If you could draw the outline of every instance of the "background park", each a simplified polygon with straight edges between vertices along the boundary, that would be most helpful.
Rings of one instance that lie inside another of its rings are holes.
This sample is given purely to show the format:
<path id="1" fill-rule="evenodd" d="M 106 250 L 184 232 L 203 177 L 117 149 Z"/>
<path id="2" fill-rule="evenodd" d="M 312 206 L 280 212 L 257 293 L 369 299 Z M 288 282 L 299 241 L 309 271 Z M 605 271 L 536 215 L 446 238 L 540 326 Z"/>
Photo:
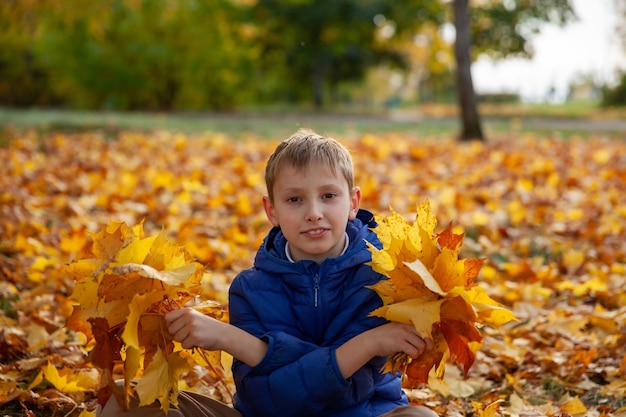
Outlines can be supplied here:
<path id="1" fill-rule="evenodd" d="M 626 109 L 626 65 L 620 67 L 626 11 L 621 1 L 600 1 L 613 21 L 602 26 L 610 36 L 596 45 L 612 58 L 567 79 L 557 77 L 532 96 L 501 83 L 492 72 L 477 81 L 478 69 L 532 58 L 541 48 L 542 34 L 574 27 L 588 16 L 585 1 L 551 0 L 524 1 L 358 0 L 89 0 L 1 1 L 0 7 L 0 416 L 93 416 L 102 377 L 102 362 L 94 361 L 94 332 L 73 314 L 80 305 L 75 283 L 94 278 L 130 254 L 106 236 L 124 232 L 140 241 L 161 235 L 185 253 L 184 265 L 199 265 L 199 297 L 214 302 L 212 313 L 226 320 L 229 281 L 250 263 L 269 226 L 260 207 L 265 162 L 276 143 L 303 126 L 337 138 L 353 151 L 358 185 L 363 189 L 363 206 L 382 216 L 395 212 L 413 222 L 419 205 L 428 200 L 441 232 L 447 225 L 463 236 L 459 259 L 485 259 L 475 282 L 518 319 L 498 327 L 480 326 L 481 340 L 469 369 L 448 363 L 443 379 L 432 375 L 427 384 L 405 389 L 413 404 L 425 404 L 444 416 L 626 416 Z M 226 355 L 206 366 L 194 366 L 180 378 L 180 386 L 230 402 L 234 388 Z M 563 43 L 562 54 L 580 52 L 580 62 L 591 62 L 579 43 Z M 112 288 L 89 293 L 102 302 L 115 298 Z M 153 253 L 141 262 L 163 272 L 167 261 L 155 266 Z"/>

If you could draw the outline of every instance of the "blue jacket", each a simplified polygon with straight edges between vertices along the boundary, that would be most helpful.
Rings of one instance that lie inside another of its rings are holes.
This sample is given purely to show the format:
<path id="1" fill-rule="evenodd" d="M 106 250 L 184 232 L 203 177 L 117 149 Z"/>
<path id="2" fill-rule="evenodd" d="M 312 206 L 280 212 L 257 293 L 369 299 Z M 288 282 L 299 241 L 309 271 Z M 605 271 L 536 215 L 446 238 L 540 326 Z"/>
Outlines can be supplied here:
<path id="1" fill-rule="evenodd" d="M 349 222 L 346 229 L 351 242 L 345 253 L 337 258 L 328 259 L 319 265 L 313 261 L 288 262 L 285 252 L 285 239 L 279 228 L 273 228 L 266 237 L 256 256 L 253 267 L 240 273 L 234 280 L 229 291 L 229 313 L 231 323 L 268 342 L 268 351 L 261 363 L 252 368 L 237 360 L 232 364 L 236 387 L 235 406 L 245 417 L 336 416 L 378 416 L 408 402 L 402 389 L 399 375 L 384 374 L 379 371 L 387 358 L 381 357 L 374 358 L 347 380 L 342 377 L 336 362 L 335 349 L 359 333 L 385 323 L 384 319 L 368 316 L 370 312 L 382 305 L 381 299 L 374 291 L 364 287 L 376 283 L 383 277 L 364 264 L 371 260 L 371 254 L 365 245 L 366 240 L 380 246 L 378 239 L 371 229 L 376 225 L 370 212 L 360 210 L 356 219 Z"/>

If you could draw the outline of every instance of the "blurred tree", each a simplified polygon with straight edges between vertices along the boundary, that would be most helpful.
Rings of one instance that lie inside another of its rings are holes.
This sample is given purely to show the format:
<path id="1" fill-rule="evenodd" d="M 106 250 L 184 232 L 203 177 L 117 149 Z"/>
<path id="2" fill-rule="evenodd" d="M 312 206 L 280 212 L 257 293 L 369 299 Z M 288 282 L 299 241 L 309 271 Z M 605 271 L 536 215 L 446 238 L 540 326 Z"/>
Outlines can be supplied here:
<path id="1" fill-rule="evenodd" d="M 546 23 L 562 25 L 575 17 L 569 0 L 488 0 L 476 1 L 475 7 L 470 8 L 468 0 L 393 1 L 385 0 L 257 0 L 252 2 L 251 19 L 255 26 L 255 39 L 262 49 L 259 66 L 266 86 L 279 87 L 272 91 L 283 89 L 294 100 L 304 100 L 311 96 L 317 108 L 324 104 L 324 93 L 343 81 L 360 80 L 367 69 L 385 62 L 400 68 L 410 68 L 409 54 L 400 40 L 404 39 L 405 47 L 407 34 L 412 37 L 433 23 L 441 29 L 453 22 L 456 30 L 455 49 L 457 90 L 463 125 L 460 139 L 483 139 L 475 94 L 471 77 L 471 63 L 479 54 L 486 54 L 496 59 L 512 56 L 532 57 L 532 38 Z"/>
<path id="2" fill-rule="evenodd" d="M 532 40 L 547 24 L 552 25 L 562 26 L 577 18 L 570 0 L 477 0 L 470 6 L 472 45 L 475 55 L 485 54 L 496 59 L 514 56 L 525 58 L 531 58 L 534 52 Z"/>
<path id="3" fill-rule="evenodd" d="M 626 68 L 617 69 L 617 82 L 613 85 L 606 83 L 601 87 L 601 105 L 604 107 L 611 107 L 626 106 Z M 617 17 L 616 34 L 621 44 L 622 48 L 626 51 L 626 22 L 626 2 L 623 0 L 613 0 L 613 6 Z"/>
<path id="4" fill-rule="evenodd" d="M 623 72 L 620 77 L 618 81 L 617 85 L 610 87 L 606 85 L 601 88 L 601 107 L 618 107 L 626 105 L 626 72 Z"/>
<path id="5" fill-rule="evenodd" d="M 49 11 L 43 23 L 44 33 L 37 45 L 37 53 L 53 75 L 53 90 L 73 107 L 92 108 L 166 110 L 175 109 L 229 109 L 247 100 L 250 96 L 244 86 L 252 68 L 252 61 L 240 35 L 242 8 L 230 0 L 181 0 L 174 2 L 167 0 L 66 0 Z"/>
<path id="6" fill-rule="evenodd" d="M 410 30 L 414 32 L 421 23 L 438 19 L 437 13 L 441 12 L 438 0 L 404 0 L 400 2 L 385 0 L 258 0 L 251 8 L 250 18 L 256 29 L 255 40 L 263 48 L 260 64 L 264 79 L 272 78 L 290 95 L 292 100 L 306 100 L 311 98 L 318 109 L 324 104 L 324 91 L 332 90 L 341 82 L 362 79 L 368 68 L 384 63 L 404 69 L 409 64 L 403 51 L 395 48 L 389 40 Z M 424 19 L 417 19 L 419 11 Z"/>
<path id="7" fill-rule="evenodd" d="M 417 73 L 446 84 L 453 70 L 450 47 L 444 44 L 442 34 L 451 26 L 452 0 L 179 0 L 175 2 L 164 0 L 25 0 L 0 2 L 0 102 L 18 105 L 62 103 L 70 107 L 129 109 L 229 109 L 248 104 L 286 98 L 297 102 L 312 101 L 321 107 L 326 93 L 335 93 L 341 83 L 361 80 L 369 68 L 385 64 L 390 70 L 408 68 L 413 71 L 412 89 L 420 88 Z M 476 0 L 476 5 L 468 11 L 470 31 L 460 30 L 458 56 L 467 51 L 459 66 L 458 91 L 468 91 L 468 66 L 479 53 L 497 57 L 532 54 L 530 38 L 546 22 L 565 23 L 572 12 L 567 0 Z M 406 48 L 416 43 L 416 38 L 426 39 L 427 47 Z M 430 61 L 416 71 L 415 58 Z"/>
<path id="8" fill-rule="evenodd" d="M 454 14 L 454 23 L 456 31 L 455 48 L 455 55 L 457 67 L 456 75 L 457 83 L 457 92 L 462 124 L 462 128 L 460 136 L 460 140 L 484 140 L 478 110 L 478 102 L 471 75 L 470 28 L 469 0 L 454 0 L 453 6 Z"/>
<path id="9" fill-rule="evenodd" d="M 477 3 L 476 7 L 470 9 L 468 0 L 453 0 L 454 21 L 456 30 L 455 51 L 457 66 L 457 87 L 462 125 L 460 140 L 484 140 L 478 109 L 477 101 L 471 75 L 471 66 L 472 58 L 480 54 L 487 54 L 497 59 L 510 56 L 532 57 L 533 52 L 531 40 L 533 35 L 537 34 L 546 23 L 563 25 L 576 17 L 569 0 L 484 0 Z M 469 50 L 473 47 L 474 51 Z"/>
<path id="10" fill-rule="evenodd" d="M 50 6 L 51 0 L 29 1 L 0 1 L 0 104 L 9 106 L 40 105 L 58 104 L 59 98 L 53 95 L 47 87 L 49 82 L 49 76 L 33 49 L 34 40 L 37 36 L 42 13 Z"/>

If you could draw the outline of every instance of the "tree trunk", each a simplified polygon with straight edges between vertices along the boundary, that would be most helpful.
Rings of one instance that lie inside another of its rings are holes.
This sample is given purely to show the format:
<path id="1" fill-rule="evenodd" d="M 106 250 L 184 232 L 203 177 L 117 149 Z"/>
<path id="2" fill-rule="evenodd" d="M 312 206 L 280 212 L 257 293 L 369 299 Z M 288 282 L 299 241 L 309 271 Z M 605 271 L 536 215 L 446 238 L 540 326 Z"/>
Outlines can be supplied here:
<path id="1" fill-rule="evenodd" d="M 454 0 L 453 5 L 455 30 L 456 28 L 455 56 L 457 67 L 457 87 L 462 126 L 462 129 L 459 140 L 464 141 L 475 140 L 484 141 L 479 114 L 477 109 L 478 105 L 477 97 L 475 93 L 471 73 L 471 59 L 470 48 L 471 40 L 469 6 L 469 0 Z"/>

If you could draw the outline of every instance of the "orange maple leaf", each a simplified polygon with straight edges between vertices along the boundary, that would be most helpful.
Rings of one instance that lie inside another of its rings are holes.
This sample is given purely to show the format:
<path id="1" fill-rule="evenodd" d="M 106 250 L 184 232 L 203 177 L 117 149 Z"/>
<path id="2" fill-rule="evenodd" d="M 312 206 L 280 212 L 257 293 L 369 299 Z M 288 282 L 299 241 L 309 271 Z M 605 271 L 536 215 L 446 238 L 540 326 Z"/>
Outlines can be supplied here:
<path id="1" fill-rule="evenodd" d="M 434 340 L 434 348 L 414 360 L 403 354 L 391 355 L 382 371 L 405 371 L 407 384 L 410 388 L 427 381 L 431 369 L 440 378 L 444 378 L 445 362 L 452 361 L 463 370 L 466 376 L 474 361 L 475 353 L 483 339 L 476 326 L 486 324 L 496 327 L 516 318 L 511 312 L 489 297 L 485 291 L 474 282 L 485 259 L 469 260 L 459 259 L 458 254 L 464 235 L 453 233 L 451 224 L 439 234 L 435 234 L 436 221 L 427 200 L 417 208 L 417 218 L 411 225 L 395 212 L 386 217 L 377 216 L 378 227 L 374 229 L 382 244 L 382 249 L 376 249 L 372 244 L 367 243 L 372 255 L 371 268 L 389 278 L 369 287 L 377 292 L 383 301 L 383 306 L 370 313 L 395 322 L 412 323 L 420 335 Z"/>

